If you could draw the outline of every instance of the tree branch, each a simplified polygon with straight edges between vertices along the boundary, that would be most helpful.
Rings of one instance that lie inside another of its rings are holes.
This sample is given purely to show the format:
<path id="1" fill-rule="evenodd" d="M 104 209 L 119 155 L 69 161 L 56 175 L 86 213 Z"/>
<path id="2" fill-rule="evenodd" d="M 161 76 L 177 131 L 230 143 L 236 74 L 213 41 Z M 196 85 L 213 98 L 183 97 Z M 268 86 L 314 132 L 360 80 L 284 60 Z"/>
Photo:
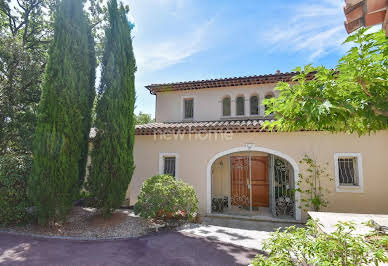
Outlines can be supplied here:
<path id="1" fill-rule="evenodd" d="M 362 88 L 366 95 L 368 95 L 369 97 L 373 97 L 372 96 L 368 90 L 367 90 L 365 81 L 364 80 L 360 78 L 358 81 L 361 85 Z"/>
<path id="2" fill-rule="evenodd" d="M 382 110 L 377 109 L 374 105 L 371 104 L 370 106 L 373 111 L 376 115 L 380 115 L 386 117 L 388 117 L 388 111 Z"/>

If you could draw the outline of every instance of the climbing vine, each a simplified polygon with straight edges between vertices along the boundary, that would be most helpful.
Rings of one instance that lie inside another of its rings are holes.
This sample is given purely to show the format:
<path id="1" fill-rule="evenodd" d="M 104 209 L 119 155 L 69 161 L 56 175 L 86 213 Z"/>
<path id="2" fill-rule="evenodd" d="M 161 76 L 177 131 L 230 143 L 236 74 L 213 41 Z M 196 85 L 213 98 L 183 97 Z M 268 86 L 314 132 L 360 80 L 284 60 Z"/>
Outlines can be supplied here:
<path id="1" fill-rule="evenodd" d="M 299 207 L 306 211 L 312 210 L 316 211 L 320 211 L 324 207 L 328 206 L 327 194 L 330 193 L 326 186 L 322 186 L 323 181 L 327 181 L 332 182 L 334 179 L 329 175 L 327 171 L 327 167 L 328 163 L 321 165 L 307 155 L 305 155 L 302 160 L 299 161 L 299 163 L 306 166 L 306 174 L 299 174 L 299 179 L 297 183 L 297 187 L 299 187 L 295 190 L 301 193 L 301 202 Z"/>

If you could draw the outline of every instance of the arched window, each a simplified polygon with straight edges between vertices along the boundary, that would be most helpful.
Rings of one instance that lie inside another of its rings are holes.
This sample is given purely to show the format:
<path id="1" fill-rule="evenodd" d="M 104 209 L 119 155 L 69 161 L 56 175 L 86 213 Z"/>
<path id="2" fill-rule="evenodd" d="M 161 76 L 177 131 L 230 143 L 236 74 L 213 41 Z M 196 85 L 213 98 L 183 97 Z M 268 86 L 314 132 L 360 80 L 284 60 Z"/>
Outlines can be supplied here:
<path id="1" fill-rule="evenodd" d="M 224 99 L 223 97 L 222 104 L 222 115 L 225 116 L 230 116 L 231 114 L 231 101 L 230 97 L 225 97 Z"/>
<path id="2" fill-rule="evenodd" d="M 258 96 L 251 96 L 250 101 L 250 115 L 258 115 L 259 113 L 259 107 L 258 100 Z"/>
<path id="3" fill-rule="evenodd" d="M 265 99 L 268 99 L 273 98 L 273 95 L 271 94 L 269 94 L 265 96 Z M 264 106 L 265 110 L 266 111 L 267 109 L 267 105 Z M 267 114 L 269 115 L 273 114 L 271 113 L 272 114 Z M 264 114 L 267 115 L 266 113 Z"/>
<path id="4" fill-rule="evenodd" d="M 245 110 L 244 103 L 245 101 L 243 96 L 240 96 L 236 98 L 236 115 L 243 115 L 245 114 Z"/>

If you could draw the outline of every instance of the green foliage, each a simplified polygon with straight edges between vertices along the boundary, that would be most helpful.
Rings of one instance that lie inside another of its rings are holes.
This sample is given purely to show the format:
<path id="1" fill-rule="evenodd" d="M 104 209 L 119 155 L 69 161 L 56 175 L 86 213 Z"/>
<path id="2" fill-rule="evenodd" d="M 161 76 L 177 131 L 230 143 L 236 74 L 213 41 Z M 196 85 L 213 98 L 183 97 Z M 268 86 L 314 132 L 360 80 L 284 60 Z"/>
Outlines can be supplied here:
<path id="1" fill-rule="evenodd" d="M 313 221 L 309 221 L 305 228 L 297 228 L 293 226 L 287 228 L 283 231 L 277 230 L 264 244 L 264 250 L 268 252 L 268 256 L 259 255 L 252 261 L 252 265 L 258 266 L 273 265 L 369 265 L 373 264 L 377 265 L 382 262 L 388 262 L 388 259 L 382 247 L 375 241 L 366 241 L 366 238 L 354 234 L 355 226 L 350 223 L 340 223 L 336 225 L 336 229 L 333 233 L 329 234 L 320 233 Z"/>
<path id="2" fill-rule="evenodd" d="M 24 156 L 4 155 L 0 157 L 0 225 L 15 224 L 25 223 L 28 220 L 29 216 L 26 209 L 31 206 L 27 196 L 27 182 L 30 171 L 32 160 L 30 156 Z"/>
<path id="3" fill-rule="evenodd" d="M 388 235 L 379 235 L 377 238 L 377 240 L 378 244 L 385 248 L 388 252 Z"/>
<path id="4" fill-rule="evenodd" d="M 388 128 L 388 41 L 384 31 L 367 34 L 367 29 L 362 29 L 353 35 L 349 36 L 345 42 L 347 44 L 351 43 L 355 45 L 339 61 L 335 69 L 328 69 L 322 66 L 316 67 L 308 65 L 303 68 L 299 67 L 294 70 L 299 72 L 293 79 L 295 83 L 291 84 L 283 82 L 278 83 L 275 89 L 280 91 L 280 97 L 264 100 L 263 104 L 268 106 L 267 113 L 275 113 L 276 122 L 268 122 L 264 125 L 272 129 L 283 131 L 295 131 L 304 129 L 311 130 L 322 130 L 334 132 L 356 132 L 361 135 L 375 131 Z M 313 80 L 308 80 L 308 75 L 316 75 Z"/>
<path id="5" fill-rule="evenodd" d="M 301 193 L 301 208 L 305 211 L 313 210 L 318 211 L 323 207 L 327 207 L 328 203 L 324 196 L 330 191 L 326 188 L 326 184 L 322 186 L 321 183 L 323 181 L 333 181 L 333 178 L 328 175 L 327 170 L 327 164 L 324 166 L 319 165 L 316 161 L 305 155 L 303 159 L 298 163 L 306 165 L 307 169 L 305 175 L 299 173 L 299 179 L 297 184 L 298 188 L 295 190 Z"/>
<path id="6" fill-rule="evenodd" d="M 191 220 L 194 219 L 198 211 L 198 201 L 193 187 L 186 184 L 182 181 L 168 175 L 157 175 L 146 180 L 142 185 L 138 199 L 134 207 L 135 214 L 140 214 L 140 216 L 147 218 L 168 218 L 176 216 L 182 216 Z"/>
<path id="7" fill-rule="evenodd" d="M 146 124 L 151 123 L 155 121 L 156 120 L 152 119 L 151 115 L 140 112 L 139 113 L 138 115 L 135 115 L 135 121 L 136 125 Z"/>
<path id="8" fill-rule="evenodd" d="M 0 36 L 1 40 L 0 53 L 0 154 L 18 154 L 23 155 L 32 153 L 32 142 L 37 118 L 36 114 L 41 92 L 40 87 L 42 79 L 42 75 L 47 58 L 46 54 L 50 37 L 49 16 L 44 16 L 44 10 L 49 13 L 51 0 L 40 1 L 30 0 L 21 0 L 17 1 L 0 1 Z"/>
<path id="9" fill-rule="evenodd" d="M 90 110 L 94 93 L 93 83 L 95 62 L 92 51 L 93 47 L 88 20 L 83 10 L 83 3 L 78 0 L 64 0 L 59 3 L 55 16 L 54 37 L 49 52 L 49 57 L 45 71 L 41 99 L 39 105 L 38 121 L 35 133 L 34 150 L 34 161 L 31 175 L 29 181 L 28 194 L 36 207 L 39 223 L 44 224 L 64 218 L 71 209 L 74 201 L 79 194 L 79 179 L 81 163 L 85 154 L 84 150 L 87 143 L 87 136 L 90 124 Z"/>
<path id="10" fill-rule="evenodd" d="M 37 118 L 36 113 L 41 91 L 40 86 L 43 69 L 42 65 L 45 61 L 45 56 L 39 51 L 30 51 L 24 47 L 20 39 L 12 37 L 4 37 L 0 46 L 0 77 L 0 150 L 0 154 L 14 153 L 21 154 L 32 154 L 32 145 L 33 135 Z"/>
<path id="11" fill-rule="evenodd" d="M 104 215 L 108 215 L 116 208 L 120 207 L 125 198 L 125 194 L 131 179 L 134 168 L 133 154 L 134 134 L 134 127 L 135 123 L 134 114 L 135 99 L 134 74 L 136 70 L 135 60 L 133 52 L 131 34 L 126 15 L 126 10 L 122 5 L 118 8 L 116 0 L 111 0 L 108 4 L 109 25 L 105 28 L 105 36 L 104 53 L 102 61 L 102 75 L 99 96 L 99 100 L 96 109 L 96 118 L 95 125 L 97 129 L 97 134 L 94 140 L 94 144 L 90 174 L 88 178 L 87 188 L 96 202 L 97 206 L 103 211 Z"/>

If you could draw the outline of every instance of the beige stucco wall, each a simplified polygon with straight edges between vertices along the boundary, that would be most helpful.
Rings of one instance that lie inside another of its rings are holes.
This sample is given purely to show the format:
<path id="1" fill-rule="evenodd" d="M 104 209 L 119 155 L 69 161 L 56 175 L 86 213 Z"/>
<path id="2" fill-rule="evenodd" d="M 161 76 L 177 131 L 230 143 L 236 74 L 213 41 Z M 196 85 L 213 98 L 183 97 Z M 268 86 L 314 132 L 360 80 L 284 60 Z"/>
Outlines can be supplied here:
<path id="1" fill-rule="evenodd" d="M 173 122 L 182 121 L 183 117 L 183 100 L 185 97 L 194 98 L 194 121 L 200 121 L 219 120 L 222 116 L 222 99 L 226 96 L 231 96 L 231 116 L 234 117 L 236 113 L 236 105 L 235 98 L 242 95 L 245 97 L 245 112 L 246 116 L 249 116 L 250 105 L 249 98 L 253 95 L 258 95 L 260 104 L 265 96 L 272 93 L 273 95 L 277 96 L 278 92 L 273 90 L 276 84 L 264 84 L 262 85 L 254 85 L 235 87 L 212 88 L 196 90 L 174 91 L 161 92 L 157 94 L 156 113 L 156 122 Z M 264 107 L 260 106 L 260 115 L 264 115 Z"/>
<path id="2" fill-rule="evenodd" d="M 136 136 L 135 140 L 134 155 L 136 168 L 128 192 L 131 204 L 135 203 L 142 183 L 148 177 L 158 174 L 159 168 L 159 153 L 178 153 L 177 169 L 177 176 L 194 187 L 200 202 L 200 209 L 202 213 L 206 213 L 207 191 L 207 164 L 216 154 L 232 148 L 241 147 L 250 144 L 275 150 L 287 155 L 297 162 L 306 154 L 322 163 L 328 163 L 329 174 L 334 177 L 334 153 L 352 152 L 362 154 L 362 160 L 364 187 L 364 193 L 335 192 L 335 182 L 327 182 L 326 187 L 332 192 L 328 195 L 329 205 L 326 211 L 343 212 L 374 213 L 383 213 L 388 214 L 388 131 L 381 131 L 376 134 L 360 137 L 356 135 L 336 134 L 321 132 L 267 133 L 234 133 L 229 140 L 219 138 L 215 140 L 214 135 L 204 136 L 200 139 L 193 136 L 185 135 L 175 140 L 158 136 Z M 303 167 L 299 165 L 301 173 L 305 172 Z"/>

